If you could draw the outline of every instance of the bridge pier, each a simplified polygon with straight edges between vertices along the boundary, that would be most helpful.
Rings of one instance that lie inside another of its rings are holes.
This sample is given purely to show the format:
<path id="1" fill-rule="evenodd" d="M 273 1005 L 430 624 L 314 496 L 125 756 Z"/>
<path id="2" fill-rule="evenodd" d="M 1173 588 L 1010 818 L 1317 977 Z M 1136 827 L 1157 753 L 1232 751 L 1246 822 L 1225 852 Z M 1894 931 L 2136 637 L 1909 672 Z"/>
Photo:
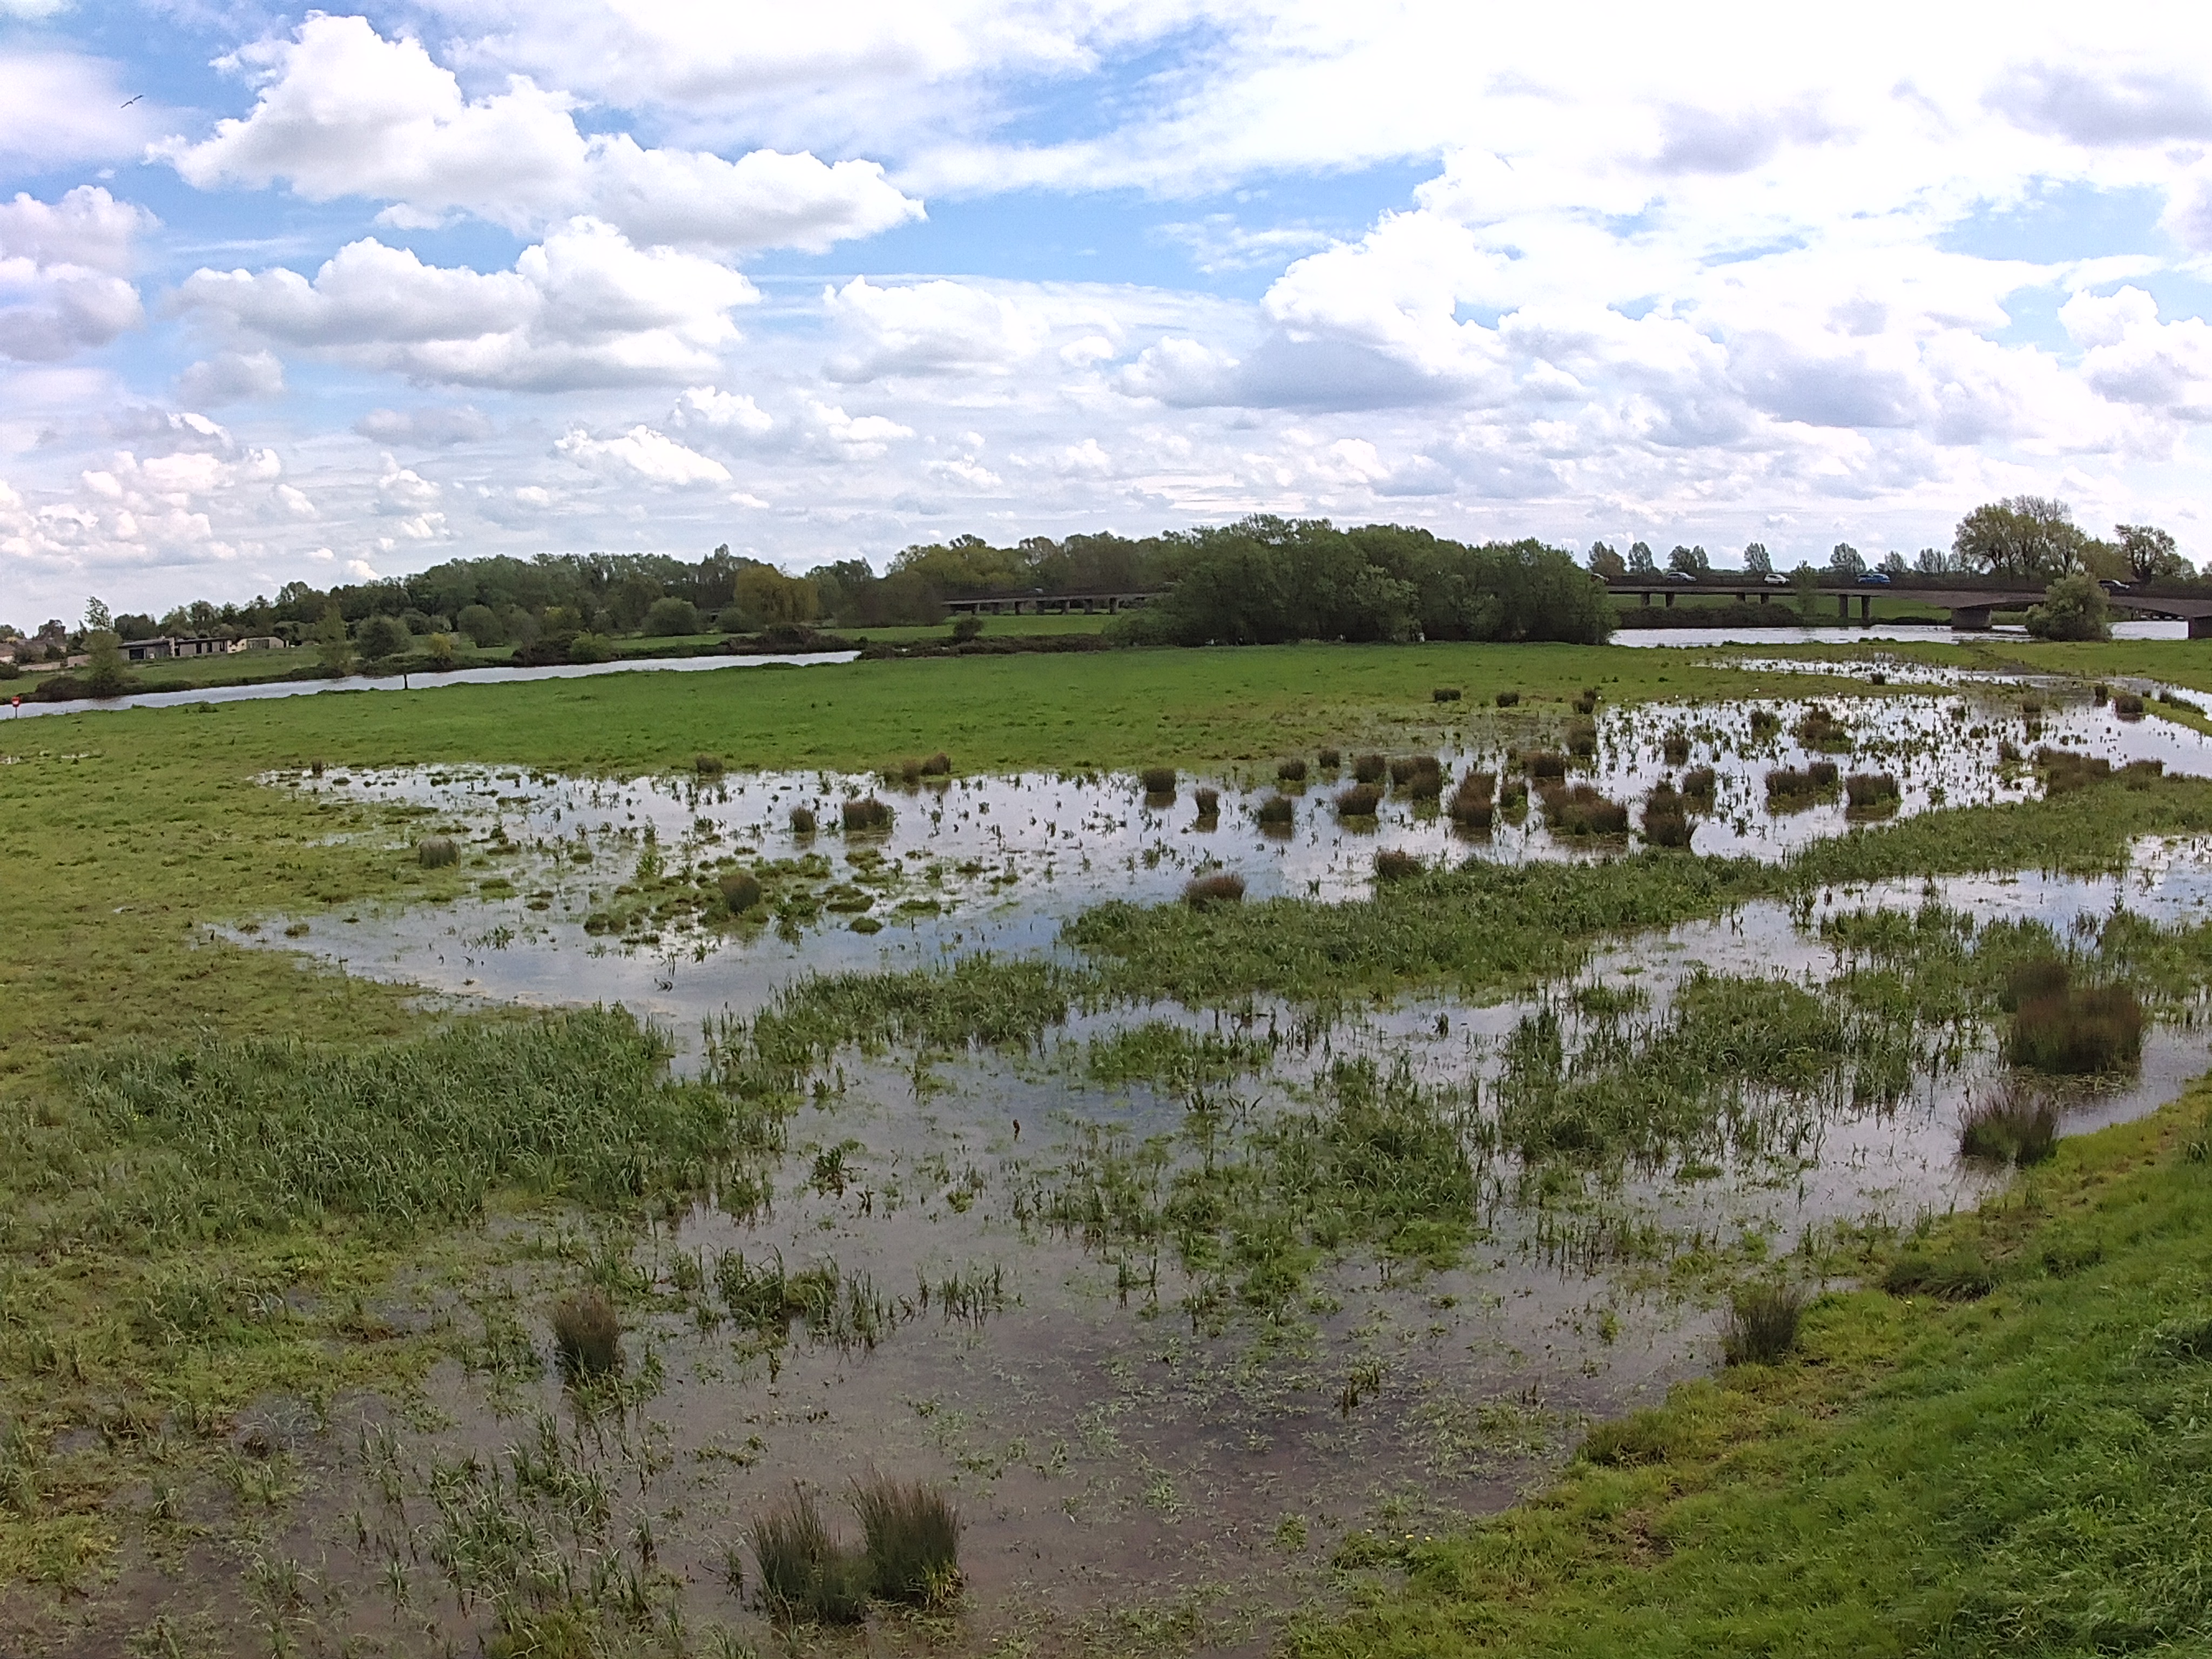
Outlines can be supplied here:
<path id="1" fill-rule="evenodd" d="M 1989 606 L 1954 607 L 1950 612 L 1950 626 L 1955 631 L 1988 631 L 1992 626 L 1992 607 Z"/>
<path id="2" fill-rule="evenodd" d="M 1668 591 L 1664 595 L 1665 608 L 1673 608 L 1676 596 L 1674 592 Z"/>
<path id="3" fill-rule="evenodd" d="M 1872 594 L 1862 594 L 1860 598 L 1860 618 L 1863 624 L 1870 623 Z"/>
<path id="4" fill-rule="evenodd" d="M 2187 636 L 2191 639 L 2212 638 L 2212 615 L 2201 615 L 2187 617 Z"/>
<path id="5" fill-rule="evenodd" d="M 1850 594 L 1838 594 L 1838 623 L 1848 623 Z"/>

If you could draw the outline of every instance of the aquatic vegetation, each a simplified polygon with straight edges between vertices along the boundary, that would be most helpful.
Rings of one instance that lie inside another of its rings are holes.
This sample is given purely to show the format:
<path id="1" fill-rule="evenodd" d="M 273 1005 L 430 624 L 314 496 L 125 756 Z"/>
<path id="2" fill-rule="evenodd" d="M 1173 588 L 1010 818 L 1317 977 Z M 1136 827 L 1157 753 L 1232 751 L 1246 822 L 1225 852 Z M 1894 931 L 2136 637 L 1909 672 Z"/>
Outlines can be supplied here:
<path id="1" fill-rule="evenodd" d="M 423 838 L 416 843 L 416 852 L 418 863 L 423 868 L 435 868 L 450 867 L 458 864 L 460 857 L 459 846 L 453 837 L 446 836 L 435 836 Z"/>
<path id="2" fill-rule="evenodd" d="M 1496 781 L 1494 774 L 1486 771 L 1470 771 L 1462 776 L 1453 793 L 1447 810 L 1455 824 L 1468 830 L 1487 830 L 1492 825 L 1495 811 L 1493 795 Z"/>
<path id="3" fill-rule="evenodd" d="M 1202 910 L 1218 906 L 1238 903 L 1243 899 L 1246 889 L 1245 878 L 1233 872 L 1222 871 L 1194 878 L 1185 887 L 1183 896 L 1184 903 L 1193 909 Z"/>
<path id="4" fill-rule="evenodd" d="M 1797 723 L 1794 733 L 1804 747 L 1815 750 L 1847 750 L 1853 745 L 1853 740 L 1850 727 L 1824 704 L 1814 703 Z"/>
<path id="5" fill-rule="evenodd" d="M 858 1624 L 866 1617 L 870 1584 L 866 1551 L 842 1545 L 832 1536 L 812 1496 L 795 1483 L 790 1495 L 754 1518 L 748 1530 L 763 1609 L 781 1621 Z"/>
<path id="6" fill-rule="evenodd" d="M 1679 848 L 1690 847 L 1693 835 L 1683 795 L 1663 783 L 1648 793 L 1644 804 L 1642 827 L 1644 838 L 1653 846 Z"/>
<path id="7" fill-rule="evenodd" d="M 1406 788 L 1422 778 L 1441 775 L 1441 763 L 1436 756 L 1429 753 L 1392 757 L 1389 765 L 1389 775 L 1393 787 Z"/>
<path id="8" fill-rule="evenodd" d="M 2021 1001 L 2013 1016 L 2005 1042 L 2005 1056 L 2012 1064 L 2046 1073 L 2083 1075 L 2133 1068 L 2140 1060 L 2144 1016 L 2136 993 L 2125 986 L 2110 985 L 2085 988 L 2069 986 Z"/>
<path id="9" fill-rule="evenodd" d="M 1662 756 L 1668 765 L 1679 767 L 1686 764 L 1691 753 L 1692 745 L 1689 735 L 1684 732 L 1677 730 L 1668 732 L 1662 739 Z"/>
<path id="10" fill-rule="evenodd" d="M 877 797 L 872 795 L 843 801 L 841 809 L 842 823 L 846 830 L 852 833 L 868 833 L 889 830 L 893 819 L 892 807 Z"/>
<path id="11" fill-rule="evenodd" d="M 1299 784 L 1304 782 L 1308 775 L 1308 763 L 1301 757 L 1292 757 L 1279 761 L 1275 770 L 1279 782 L 1289 784 Z"/>
<path id="12" fill-rule="evenodd" d="M 920 1482 L 901 1482 L 872 1470 L 853 1483 L 852 1503 L 860 1522 L 874 1594 L 884 1599 L 928 1607 L 940 1607 L 954 1598 L 959 1587 L 958 1543 L 962 1523 L 957 1509 L 941 1488 Z"/>
<path id="13" fill-rule="evenodd" d="M 1764 784 L 1770 809 L 1779 811 L 1799 810 L 1821 799 L 1837 787 L 1839 770 L 1833 762 L 1816 761 L 1803 768 L 1777 768 L 1765 773 Z"/>
<path id="14" fill-rule="evenodd" d="M 817 832 L 817 815 L 808 806 L 799 805 L 792 807 L 788 815 L 788 823 L 793 834 L 800 836 L 811 836 Z"/>
<path id="15" fill-rule="evenodd" d="M 611 1375 L 622 1367 L 619 1323 L 614 1307 L 604 1291 L 590 1286 L 562 1298 L 552 1310 L 551 1322 L 556 1359 L 563 1376 L 577 1382 Z"/>
<path id="16" fill-rule="evenodd" d="M 1902 798 L 1899 785 L 1893 773 L 1853 773 L 1844 780 L 1844 795 L 1849 806 L 1854 811 L 1866 814 L 1894 811 Z"/>
<path id="17" fill-rule="evenodd" d="M 1276 794 L 1261 802 L 1255 811 L 1256 821 L 1264 829 L 1286 830 L 1294 823 L 1295 809 L 1292 800 L 1287 796 Z"/>
<path id="18" fill-rule="evenodd" d="M 1217 819 L 1218 816 L 1219 799 L 1218 791 L 1209 787 L 1202 787 L 1194 791 L 1193 799 L 1196 818 L 1201 822 Z"/>
<path id="19" fill-rule="evenodd" d="M 718 889 L 726 908 L 732 915 L 741 915 L 753 909 L 763 901 L 763 889 L 759 878 L 748 870 L 730 870 L 720 874 L 717 879 Z"/>
<path id="20" fill-rule="evenodd" d="M 1569 753 L 1576 757 L 1587 758 L 1595 755 L 1597 744 L 1597 729 L 1594 721 L 1587 719 L 1579 719 L 1569 723 L 1565 740 Z"/>
<path id="21" fill-rule="evenodd" d="M 2111 705 L 2115 714 L 2124 720 L 2140 720 L 2144 717 L 2146 708 L 2145 700 L 2141 695 L 2129 690 L 2116 690 L 2112 692 Z"/>
<path id="22" fill-rule="evenodd" d="M 1377 881 L 1386 882 L 1407 880 L 1425 873 L 1426 866 L 1417 855 L 1397 849 L 1383 849 L 1377 852 L 1374 860 L 1374 872 Z"/>
<path id="23" fill-rule="evenodd" d="M 1554 834 L 1577 836 L 1607 836 L 1626 834 L 1629 822 L 1627 807 L 1604 796 L 1590 785 L 1554 786 L 1541 792 L 1546 823 Z"/>
<path id="24" fill-rule="evenodd" d="M 1388 775 L 1389 763 L 1381 754 L 1367 753 L 1355 757 L 1352 766 L 1354 780 L 1358 784 L 1380 784 Z"/>
<path id="25" fill-rule="evenodd" d="M 1334 807 L 1340 817 L 1349 819 L 1373 818 L 1376 814 L 1382 799 L 1382 788 L 1376 784 L 1361 782 L 1340 790 L 1334 798 Z"/>
<path id="26" fill-rule="evenodd" d="M 1802 1319 L 1808 1299 L 1801 1287 L 1769 1280 L 1740 1288 L 1733 1293 L 1723 1337 L 1723 1356 L 1729 1365 L 1777 1364 L 1796 1347 Z"/>
<path id="27" fill-rule="evenodd" d="M 1216 1032 L 1195 1033 L 1183 1026 L 1160 1020 L 1149 1020 L 1088 1039 L 1084 1067 L 1092 1081 L 1109 1087 L 1138 1081 L 1188 1091 L 1225 1083 L 1242 1074 L 1266 1067 L 1273 1056 L 1268 1044 Z"/>
<path id="28" fill-rule="evenodd" d="M 1564 779 L 1569 766 L 1566 758 L 1555 751 L 1540 750 L 1530 751 L 1522 757 L 1522 768 L 1529 779 L 1534 781 Z"/>
<path id="29" fill-rule="evenodd" d="M 2014 1081 L 1977 1102 L 1961 1121 L 1959 1151 L 1963 1157 L 2024 1167 L 2045 1161 L 2055 1153 L 2058 1137 L 2059 1111 L 2049 1096 Z"/>
<path id="30" fill-rule="evenodd" d="M 1175 768 L 1164 766 L 1152 766 L 1143 769 L 1139 775 L 1144 793 L 1149 797 L 1172 797 L 1177 787 L 1177 774 Z"/>

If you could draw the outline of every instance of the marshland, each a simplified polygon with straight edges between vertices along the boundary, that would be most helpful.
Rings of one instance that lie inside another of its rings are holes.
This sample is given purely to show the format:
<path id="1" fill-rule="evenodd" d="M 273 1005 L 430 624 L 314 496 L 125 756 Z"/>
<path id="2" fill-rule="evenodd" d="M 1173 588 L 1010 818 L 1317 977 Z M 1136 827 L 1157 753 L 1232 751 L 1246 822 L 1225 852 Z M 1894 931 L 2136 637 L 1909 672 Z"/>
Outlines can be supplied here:
<path id="1" fill-rule="evenodd" d="M 2188 1404 L 2197 1194 L 2212 943 L 2212 750 L 2177 653 L 2150 678 L 2114 662 L 1459 647 L 1127 654 L 1073 664 L 900 663 L 448 690 L 398 720 L 380 696 L 49 719 L 6 734 L 7 914 L 39 945 L 9 965 L 7 1260 L 0 1282 L 0 1535 L 13 1568 L 0 1601 L 33 1650 L 646 1651 L 1442 1651 L 1484 1620 L 1530 1650 L 1571 1650 L 1672 1605 L 1724 1622 L 1728 1569 L 1826 1504 L 1834 1435 L 2016 1536 L 2012 1555 L 1929 1565 L 1887 1534 L 1862 1550 L 1886 1590 L 1938 1570 L 1994 1644 L 2033 1611 L 2057 1650 L 2093 1617 L 2023 1565 L 2040 1540 L 1990 1470 L 1967 1482 L 1917 1407 L 1971 1351 L 1990 1436 L 2039 1388 Z M 2151 1467 L 2112 1459 L 2079 1476 L 2148 1517 L 2181 1500 Z M 2005 1346 L 2003 1330 L 2059 1333 L 2104 1307 L 2141 1324 L 2124 1344 Z M 2128 1628 L 2187 1628 L 2190 1590 L 2161 1578 Z M 1780 1559 L 1759 1582 L 1788 1620 L 1810 1594 Z M 1587 1631 L 1566 1610 L 1592 1576 L 1609 1587 Z M 1502 1594 L 1504 1553 L 1528 1562 L 1528 1595 Z"/>

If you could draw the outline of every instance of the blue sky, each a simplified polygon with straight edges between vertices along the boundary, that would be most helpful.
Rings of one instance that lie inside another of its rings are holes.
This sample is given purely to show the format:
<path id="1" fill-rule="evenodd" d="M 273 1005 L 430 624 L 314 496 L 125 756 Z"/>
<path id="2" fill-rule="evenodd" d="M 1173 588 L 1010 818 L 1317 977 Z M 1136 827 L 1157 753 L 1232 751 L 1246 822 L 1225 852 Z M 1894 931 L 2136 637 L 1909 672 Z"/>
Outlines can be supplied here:
<path id="1" fill-rule="evenodd" d="M 1866 7 L 1807 21 L 1763 7 L 1519 9 L 1143 0 L 957 0 L 943 4 L 465 0 L 319 13 L 253 5 L 0 3 L 0 621 L 76 617 L 89 592 L 131 610 L 407 571 L 462 554 L 737 549 L 793 568 L 951 536 L 1150 531 L 1260 511 L 1422 523 L 1449 535 L 1769 546 L 1784 559 L 1941 543 L 1972 504 L 2022 490 L 2067 499 L 2087 526 L 2160 522 L 2203 562 L 2212 342 L 2212 27 L 2182 8 Z"/>

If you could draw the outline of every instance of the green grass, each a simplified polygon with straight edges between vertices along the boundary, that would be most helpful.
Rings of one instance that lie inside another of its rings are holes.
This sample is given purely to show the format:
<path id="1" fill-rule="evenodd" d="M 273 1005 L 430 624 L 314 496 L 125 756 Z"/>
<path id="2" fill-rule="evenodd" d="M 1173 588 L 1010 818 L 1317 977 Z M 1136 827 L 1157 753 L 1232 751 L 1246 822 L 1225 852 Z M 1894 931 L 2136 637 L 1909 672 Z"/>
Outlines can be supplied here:
<path id="1" fill-rule="evenodd" d="M 1988 1262 L 1988 1294 L 1958 1302 L 1844 1289 L 1820 1298 L 1804 1315 L 1797 1357 L 1678 1386 L 1663 1406 L 1593 1437 L 1583 1459 L 1537 1499 L 1437 1540 L 1360 1538 L 1338 1556 L 1358 1586 L 1348 1614 L 1306 1618 L 1286 1645 L 1292 1656 L 1737 1656 L 2073 1655 L 2200 1651 L 2212 1637 L 2212 1548 L 2198 1518 L 2212 1449 L 2212 1175 L 2204 1161 L 2212 1092 L 2202 1086 L 2151 1120 L 2069 1142 L 2004 1199 L 1940 1226 L 1923 1248 Z"/>

